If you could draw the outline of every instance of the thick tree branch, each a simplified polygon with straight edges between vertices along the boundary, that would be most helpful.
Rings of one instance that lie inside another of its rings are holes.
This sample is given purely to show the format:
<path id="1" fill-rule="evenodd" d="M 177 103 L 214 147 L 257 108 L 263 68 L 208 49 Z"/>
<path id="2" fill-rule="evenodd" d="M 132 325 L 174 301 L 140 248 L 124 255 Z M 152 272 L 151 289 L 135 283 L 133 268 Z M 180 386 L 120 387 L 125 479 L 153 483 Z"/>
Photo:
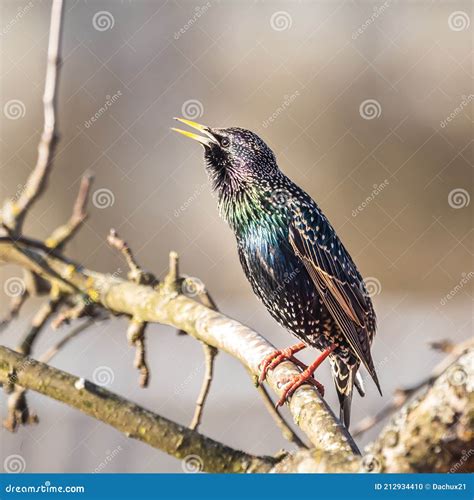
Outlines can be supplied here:
<path id="1" fill-rule="evenodd" d="M 177 458 L 185 460 L 192 455 L 198 457 L 204 472 L 268 472 L 277 461 L 270 457 L 257 457 L 231 448 L 149 411 L 89 382 L 19 354 L 4 347 L 0 347 L 0 381 L 6 384 L 13 378 L 17 384 L 27 389 L 31 389 L 60 401 L 112 426 L 132 438 L 140 440 Z"/>
<path id="2" fill-rule="evenodd" d="M 38 274 L 53 283 L 65 293 L 75 293 L 78 289 L 112 312 L 129 316 L 138 321 L 166 324 L 185 331 L 199 340 L 204 342 L 235 357 L 252 373 L 257 376 L 259 372 L 259 365 L 264 356 L 273 351 L 273 346 L 256 332 L 238 322 L 210 309 L 175 291 L 166 284 L 166 280 L 155 289 L 151 287 L 125 281 L 117 277 L 93 272 L 66 260 L 57 255 L 38 250 L 42 245 L 25 239 L 18 240 L 16 246 L 6 238 L 0 238 L 0 262 L 16 263 Z M 314 446 L 329 453 L 349 454 L 358 453 L 358 449 L 347 431 L 339 422 L 325 402 L 311 386 L 305 385 L 296 391 L 289 403 L 289 408 L 295 421 L 307 436 Z M 281 364 L 272 371 L 267 378 L 269 385 L 278 396 L 282 396 L 285 379 L 299 373 L 297 366 L 288 361 Z M 25 250 L 30 254 L 29 259 L 25 255 Z M 23 251 L 19 251 L 18 245 L 22 245 Z"/>
<path id="3" fill-rule="evenodd" d="M 392 472 L 461 472 L 474 471 L 474 372 L 474 348 L 468 345 L 458 359 L 442 372 L 422 394 L 402 408 L 384 429 L 377 440 L 368 449 L 368 455 L 375 471 Z"/>

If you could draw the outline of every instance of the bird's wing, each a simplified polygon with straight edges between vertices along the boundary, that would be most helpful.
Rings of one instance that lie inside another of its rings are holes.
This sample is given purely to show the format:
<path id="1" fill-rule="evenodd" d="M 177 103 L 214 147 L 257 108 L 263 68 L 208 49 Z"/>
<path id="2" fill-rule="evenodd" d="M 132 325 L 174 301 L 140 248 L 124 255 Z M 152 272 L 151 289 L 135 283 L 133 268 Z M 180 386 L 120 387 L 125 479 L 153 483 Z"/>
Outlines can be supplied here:
<path id="1" fill-rule="evenodd" d="M 353 352 L 365 366 L 378 385 L 377 379 L 370 352 L 370 342 L 375 329 L 375 316 L 371 302 L 367 294 L 362 280 L 352 260 L 327 220 L 317 207 L 304 205 L 294 208 L 289 230 L 289 239 L 294 252 L 303 262 L 319 293 L 321 298 L 347 340 Z"/>

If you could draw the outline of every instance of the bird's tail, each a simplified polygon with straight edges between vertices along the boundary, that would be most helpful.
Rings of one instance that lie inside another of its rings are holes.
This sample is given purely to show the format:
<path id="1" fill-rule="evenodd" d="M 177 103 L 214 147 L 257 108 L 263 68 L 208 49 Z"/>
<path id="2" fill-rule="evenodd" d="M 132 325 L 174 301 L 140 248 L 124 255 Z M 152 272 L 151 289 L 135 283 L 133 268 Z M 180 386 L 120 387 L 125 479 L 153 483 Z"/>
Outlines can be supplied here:
<path id="1" fill-rule="evenodd" d="M 344 362 L 336 357 L 335 359 L 331 360 L 334 381 L 340 404 L 340 420 L 346 428 L 349 428 L 353 390 L 354 384 L 361 396 L 365 396 L 362 380 L 360 376 L 358 376 L 358 365 L 350 367 Z"/>

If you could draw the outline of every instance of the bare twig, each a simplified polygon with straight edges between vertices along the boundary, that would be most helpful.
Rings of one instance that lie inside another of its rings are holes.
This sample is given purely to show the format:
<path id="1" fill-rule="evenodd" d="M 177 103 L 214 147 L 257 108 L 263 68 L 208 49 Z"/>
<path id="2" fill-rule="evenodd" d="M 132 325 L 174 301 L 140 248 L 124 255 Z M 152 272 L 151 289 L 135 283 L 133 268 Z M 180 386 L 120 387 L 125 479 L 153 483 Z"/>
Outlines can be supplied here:
<path id="1" fill-rule="evenodd" d="M 16 350 L 20 353 L 27 356 L 31 354 L 33 345 L 37 338 L 37 337 L 56 310 L 61 300 L 59 297 L 57 298 L 51 298 L 41 306 L 33 318 L 30 330 L 27 333 Z"/>
<path id="2" fill-rule="evenodd" d="M 3 222 L 11 228 L 15 234 L 21 233 L 23 223 L 29 209 L 42 193 L 46 185 L 47 179 L 52 166 L 52 162 L 57 142 L 56 110 L 57 106 L 57 90 L 59 77 L 63 6 L 63 0 L 53 0 L 51 17 L 45 86 L 43 98 L 44 110 L 44 122 L 42 135 L 38 148 L 38 156 L 36 165 L 30 175 L 22 192 L 16 201 L 8 200 L 4 206 L 2 212 Z"/>
<path id="3" fill-rule="evenodd" d="M 147 323 L 132 318 L 129 323 L 129 326 L 127 332 L 127 338 L 130 345 L 135 346 L 136 349 L 134 365 L 140 372 L 140 376 L 139 383 L 141 387 L 147 387 L 149 382 L 150 372 L 146 360 L 145 337 L 145 332 Z"/>
<path id="4" fill-rule="evenodd" d="M 121 252 L 125 259 L 130 270 L 128 274 L 128 279 L 138 284 L 149 285 L 155 284 L 156 278 L 150 273 L 143 270 L 142 268 L 137 262 L 129 246 L 126 241 L 120 238 L 115 230 L 111 229 L 107 238 L 108 244 L 120 252 Z"/>
<path id="5" fill-rule="evenodd" d="M 202 342 L 205 362 L 205 372 L 200 392 L 196 402 L 195 411 L 190 425 L 190 429 L 197 430 L 201 422 L 202 414 L 207 397 L 209 392 L 213 377 L 214 360 L 218 352 L 217 349 Z"/>
<path id="6" fill-rule="evenodd" d="M 86 209 L 90 190 L 93 180 L 92 176 L 84 176 L 81 181 L 78 193 L 70 219 L 63 225 L 57 228 L 45 241 L 46 246 L 57 249 L 62 250 L 67 242 L 71 240 L 75 235 L 87 218 L 87 213 Z"/>
<path id="7" fill-rule="evenodd" d="M 8 326 L 10 322 L 14 320 L 18 315 L 22 307 L 28 298 L 29 294 L 28 290 L 25 288 L 19 295 L 12 298 L 9 305 L 7 314 L 4 318 L 0 319 L 0 332 Z"/>

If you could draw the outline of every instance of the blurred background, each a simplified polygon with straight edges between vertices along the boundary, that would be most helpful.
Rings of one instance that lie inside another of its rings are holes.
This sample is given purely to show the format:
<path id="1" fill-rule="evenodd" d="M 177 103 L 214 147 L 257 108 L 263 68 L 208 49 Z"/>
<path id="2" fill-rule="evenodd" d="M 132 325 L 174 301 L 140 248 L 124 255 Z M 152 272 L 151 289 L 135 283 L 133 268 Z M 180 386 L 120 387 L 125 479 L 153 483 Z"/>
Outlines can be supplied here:
<path id="1" fill-rule="evenodd" d="M 387 405 L 395 388 L 419 381 L 443 358 L 428 343 L 445 338 L 457 342 L 472 335 L 473 232 L 472 228 L 473 144 L 473 5 L 471 1 L 200 1 L 66 1 L 59 103 L 60 142 L 48 190 L 27 219 L 25 234 L 43 239 L 69 216 L 82 174 L 93 171 L 95 179 L 89 219 L 66 253 L 91 269 L 125 276 L 127 266 L 105 241 L 112 226 L 129 242 L 140 263 L 160 276 L 166 271 L 168 250 L 179 251 L 183 272 L 203 280 L 223 312 L 256 329 L 280 348 L 292 344 L 293 338 L 277 325 L 254 296 L 240 269 L 233 235 L 219 216 L 208 185 L 200 146 L 169 131 L 173 116 L 183 116 L 215 127 L 238 126 L 254 130 L 273 148 L 283 171 L 312 195 L 326 213 L 367 280 L 380 320 L 373 353 L 385 397 L 381 398 L 368 379 L 366 398 L 354 397 L 352 424 Z M 133 364 L 134 350 L 126 346 L 126 319 L 113 319 L 90 329 L 68 345 L 51 363 L 76 375 L 104 382 L 109 389 L 185 425 L 192 416 L 204 366 L 200 344 L 157 324 L 148 329 L 148 354 L 152 375 L 150 387 L 140 390 Z M 18 197 L 35 162 L 42 123 L 42 100 L 50 10 L 50 1 L 6 0 L 1 3 L 1 128 L 0 199 Z M 1 430 L 1 462 L 14 453 L 22 456 L 27 472 L 182 472 L 181 463 L 64 405 L 30 393 L 30 407 L 41 417 L 38 425 L 21 428 L 16 435 Z M 244 369 L 234 359 L 220 353 L 201 432 L 248 452 L 274 454 L 281 448 L 292 449 L 271 420 Z M 1 334 L 1 343 L 14 348 L 42 300 L 29 300 L 20 317 Z M 4 283 L 23 274 L 15 267 L 0 268 L 0 314 L 5 314 L 12 291 Z M 33 355 L 39 355 L 68 331 L 68 326 L 58 332 L 46 329 Z M 326 385 L 327 401 L 338 410 L 328 365 L 321 368 L 317 377 Z M 362 447 L 380 432 L 379 425 L 357 441 Z M 300 358 L 310 361 L 317 352 L 303 352 Z M 7 399 L 2 395 L 2 419 Z"/>

